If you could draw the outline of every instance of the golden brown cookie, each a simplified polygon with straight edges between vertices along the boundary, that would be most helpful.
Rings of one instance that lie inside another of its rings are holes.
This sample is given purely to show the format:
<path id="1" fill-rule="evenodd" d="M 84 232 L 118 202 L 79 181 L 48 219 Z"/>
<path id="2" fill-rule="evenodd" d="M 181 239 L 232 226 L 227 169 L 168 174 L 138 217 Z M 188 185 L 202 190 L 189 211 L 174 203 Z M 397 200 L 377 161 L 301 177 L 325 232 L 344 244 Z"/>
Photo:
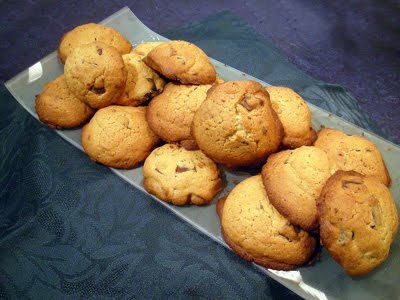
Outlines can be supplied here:
<path id="1" fill-rule="evenodd" d="M 87 155 L 93 160 L 110 167 L 127 169 L 132 168 L 144 161 L 158 141 L 158 137 L 152 132 L 145 119 L 146 107 L 109 106 L 98 111 L 96 113 L 88 124 L 83 127 L 82 134 L 82 145 Z"/>
<path id="2" fill-rule="evenodd" d="M 115 103 L 119 105 L 139 106 L 155 96 L 162 92 L 165 84 L 165 81 L 154 71 L 150 68 L 142 61 L 142 57 L 134 52 L 122 56 L 127 70 L 127 78 L 125 90 L 120 99 Z"/>
<path id="3" fill-rule="evenodd" d="M 389 187 L 391 181 L 390 177 L 379 149 L 370 141 L 363 137 L 355 135 L 349 135 L 341 131 L 327 128 L 325 128 L 319 131 L 317 139 L 314 144 L 317 147 L 324 150 L 327 154 L 331 167 L 331 174 L 338 170 L 348 171 L 353 170 L 362 174 L 365 175 L 374 177 Z"/>
<path id="4" fill-rule="evenodd" d="M 144 62 L 149 66 L 164 76 L 172 80 L 174 80 L 184 84 L 211 84 L 215 82 L 216 78 L 216 72 L 207 55 L 199 48 L 194 44 L 184 41 L 173 41 L 169 42 L 165 42 L 151 50 L 144 59 Z"/>
<path id="5" fill-rule="evenodd" d="M 116 49 L 99 42 L 77 46 L 69 56 L 65 64 L 64 71 L 65 76 L 68 87 L 73 94 L 93 108 L 101 108 L 115 103 L 121 96 L 124 91 L 127 77 L 127 73 L 123 59 Z"/>
<path id="6" fill-rule="evenodd" d="M 287 150 L 271 155 L 262 170 L 263 181 L 269 198 L 274 207 L 293 224 L 299 226 L 305 230 L 309 231 L 317 228 L 318 224 L 318 220 L 316 202 L 324 185 L 330 174 L 329 162 L 326 153 L 322 150 L 312 146 L 303 146 L 293 150 Z"/>
<path id="7" fill-rule="evenodd" d="M 144 186 L 147 191 L 162 200 L 177 205 L 193 204 L 200 205 L 209 203 L 213 198 L 222 188 L 222 184 L 216 164 L 199 150 L 195 151 L 189 151 L 182 147 L 171 144 L 167 144 L 154 150 L 145 161 L 143 169 Z"/>
<path id="8" fill-rule="evenodd" d="M 222 78 L 217 75 L 216 78 L 215 82 L 213 83 L 216 84 L 221 84 L 225 82 Z"/>
<path id="9" fill-rule="evenodd" d="M 327 182 L 318 201 L 318 205 L 321 241 L 331 255 L 344 269 L 348 275 L 353 276 L 365 275 L 385 261 L 389 254 L 390 246 L 396 235 L 399 222 L 395 203 L 387 187 L 373 177 L 366 177 L 354 171 L 337 171 Z"/>
<path id="10" fill-rule="evenodd" d="M 148 53 L 156 47 L 164 43 L 165 42 L 144 42 L 139 44 L 132 50 L 143 57 L 147 56 Z"/>
<path id="11" fill-rule="evenodd" d="M 62 63 L 66 63 L 65 62 L 67 58 L 77 46 L 84 44 L 88 44 L 94 42 L 101 42 L 109 46 L 115 47 L 121 55 L 129 53 L 131 51 L 132 47 L 129 41 L 117 31 L 114 29 L 100 24 L 90 23 L 75 27 L 73 30 L 72 30 L 63 35 L 58 48 L 58 55 Z"/>
<path id="12" fill-rule="evenodd" d="M 192 134 L 199 147 L 204 153 L 215 161 L 233 167 L 244 166 L 262 163 L 270 153 L 277 151 L 283 136 L 282 126 L 271 106 L 268 94 L 259 83 L 252 81 L 231 81 L 213 86 L 208 92 L 207 97 L 195 114 L 192 127 Z"/>
<path id="13" fill-rule="evenodd" d="M 40 94 L 36 98 L 35 108 L 39 118 L 42 122 L 51 127 L 59 129 L 66 128 L 72 128 L 77 127 L 83 124 L 94 114 L 94 110 L 83 102 L 81 101 L 72 94 L 67 87 L 64 75 L 63 75 L 52 81 L 46 84 Z"/>
<path id="14" fill-rule="evenodd" d="M 211 85 L 181 85 L 173 83 L 168 83 L 163 93 L 155 97 L 150 103 L 147 112 L 147 120 L 152 130 L 162 139 L 169 142 L 177 142 L 185 140 L 193 140 L 191 133 L 191 127 L 195 113 L 207 96 L 207 92 L 211 87 Z"/>
<path id="15" fill-rule="evenodd" d="M 225 241 L 236 253 L 246 260 L 254 262 L 267 268 L 282 270 L 289 270 L 306 263 L 310 258 L 314 252 L 316 242 L 308 233 L 291 225 L 289 221 L 276 210 L 269 200 L 264 188 L 261 176 L 257 175 L 246 179 L 237 185 L 230 193 L 227 198 L 223 200 L 218 205 L 221 222 L 221 230 Z"/>
<path id="16" fill-rule="evenodd" d="M 270 86 L 265 88 L 269 94 L 272 106 L 279 118 L 283 126 L 284 131 L 284 135 L 282 143 L 285 147 L 292 149 L 300 147 L 304 145 L 312 145 L 317 137 L 317 133 L 313 130 L 311 122 L 311 113 L 309 108 L 301 96 L 288 87 Z"/>

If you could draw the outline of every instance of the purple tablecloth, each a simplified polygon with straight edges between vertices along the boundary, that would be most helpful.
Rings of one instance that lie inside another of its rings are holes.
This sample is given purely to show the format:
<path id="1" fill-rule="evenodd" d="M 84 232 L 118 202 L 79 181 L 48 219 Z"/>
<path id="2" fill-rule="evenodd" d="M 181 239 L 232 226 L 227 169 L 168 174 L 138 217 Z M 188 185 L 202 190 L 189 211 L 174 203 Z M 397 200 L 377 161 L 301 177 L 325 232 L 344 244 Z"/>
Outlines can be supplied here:
<path id="1" fill-rule="evenodd" d="M 87 157 L 26 114 L 22 115 L 16 104 L 7 99 L 8 107 L 1 112 L 0 129 L 12 123 L 10 131 L 3 132 L 8 144 L 6 164 L 2 169 L 1 182 L 8 182 L 2 187 L 0 195 L 3 212 L 15 213 L 25 227 L 7 236 L 0 246 L 0 296 L 29 297 L 38 298 L 45 295 L 79 297 L 101 296 L 106 297 L 160 296 L 249 297 L 290 298 L 294 295 L 268 278 L 258 274 L 236 256 L 197 233 L 191 228 L 139 193 L 132 193 L 133 189 L 119 180 L 105 168 L 89 163 Z M 49 3 L 45 1 L 1 3 L 0 35 L 1 63 L 0 81 L 7 80 L 55 49 L 62 33 L 79 24 L 102 19 L 127 4 L 143 22 L 155 31 L 162 32 L 185 25 L 204 16 L 228 9 L 252 25 L 254 29 L 280 47 L 297 67 L 320 79 L 345 86 L 358 98 L 366 100 L 359 102 L 368 115 L 382 126 L 394 141 L 400 142 L 398 97 L 399 77 L 398 39 L 395 35 L 395 10 L 388 4 L 373 12 L 367 2 L 355 8 L 348 4 L 312 5 L 307 0 L 291 4 L 281 1 L 267 4 L 261 3 L 216 2 L 201 6 L 193 3 L 161 2 L 133 3 L 117 1 L 101 3 L 83 0 L 67 3 Z M 82 256 L 87 247 L 73 247 L 84 235 L 85 230 L 89 232 L 86 243 L 101 244 L 97 251 L 89 250 L 90 256 Z M 114 248 L 107 248 L 103 242 L 92 242 L 92 231 L 98 225 L 102 225 L 100 235 L 107 235 L 104 241 L 115 243 Z M 98 214 L 95 224 L 85 223 L 89 217 L 73 213 L 85 213 L 92 210 Z M 122 235 L 110 235 L 106 229 L 114 230 L 115 224 L 120 225 L 116 231 Z M 63 273 L 58 270 L 67 270 L 73 265 L 76 273 Z M 113 196 L 101 197 L 105 186 Z M 77 226 L 72 232 L 59 229 Z M 79 273 L 79 267 L 92 270 Z M 127 234 L 132 242 L 126 246 Z M 129 211 L 132 215 L 118 215 Z M 122 258 L 114 259 L 115 252 Z M 116 205 L 110 198 L 119 200 Z M 3 229 L 10 224 L 0 224 Z M 349 7 L 345 14 L 342 7 Z M 158 233 L 149 235 L 149 230 Z M 30 267 L 30 258 L 35 263 Z M 58 164 L 59 169 L 50 167 Z"/>
<path id="2" fill-rule="evenodd" d="M 201 1 L 90 1 L 86 0 L 58 2 L 42 1 L 3 1 L 0 5 L 1 16 L 0 23 L 0 48 L 1 52 L 0 75 L 1 82 L 7 80 L 56 48 L 60 36 L 68 29 L 85 22 L 101 20 L 126 4 L 149 27 L 158 32 L 163 32 L 220 11 L 229 10 L 244 19 L 257 31 L 284 51 L 290 61 L 309 74 L 326 82 L 338 84 L 348 89 L 358 100 L 363 110 L 375 121 L 388 132 L 391 140 L 400 144 L 400 47 L 399 24 L 400 6 L 394 1 L 344 1 L 313 1 L 309 0 L 293 1 L 280 0 L 276 1 L 211 1 L 206 4 Z"/>

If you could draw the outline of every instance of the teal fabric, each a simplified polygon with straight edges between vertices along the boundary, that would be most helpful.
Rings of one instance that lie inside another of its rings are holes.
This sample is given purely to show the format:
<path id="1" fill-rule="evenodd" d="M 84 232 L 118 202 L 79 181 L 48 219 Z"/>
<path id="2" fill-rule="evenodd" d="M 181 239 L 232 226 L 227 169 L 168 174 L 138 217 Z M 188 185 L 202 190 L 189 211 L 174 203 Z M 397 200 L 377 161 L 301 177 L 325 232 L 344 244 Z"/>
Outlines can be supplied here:
<path id="1" fill-rule="evenodd" d="M 237 299 L 242 298 L 261 298 L 294 299 L 295 295 L 254 268 L 229 251 L 202 235 L 147 196 L 121 180 L 107 168 L 94 163 L 84 154 L 62 139 L 54 132 L 32 118 L 2 87 L 0 91 L 0 229 L 0 298 L 173 298 L 196 297 Z M 191 40 L 217 59 L 272 84 L 290 86 L 306 97 L 309 101 L 379 134 L 383 134 L 360 110 L 355 100 L 341 87 L 323 83 L 306 75 L 289 63 L 272 44 L 264 40 L 238 18 L 228 13 L 222 13 L 183 28 L 165 33 L 170 38 Z"/>

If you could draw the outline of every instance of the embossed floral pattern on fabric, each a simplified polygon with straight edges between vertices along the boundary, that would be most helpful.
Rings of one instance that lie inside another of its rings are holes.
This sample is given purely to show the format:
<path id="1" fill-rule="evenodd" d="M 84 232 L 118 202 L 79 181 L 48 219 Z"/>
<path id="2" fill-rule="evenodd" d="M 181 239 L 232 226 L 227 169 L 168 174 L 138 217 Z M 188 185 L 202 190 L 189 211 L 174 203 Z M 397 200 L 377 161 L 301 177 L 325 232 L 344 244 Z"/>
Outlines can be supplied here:
<path id="1" fill-rule="evenodd" d="M 151 298 L 171 297 L 244 298 L 260 298 L 271 297 L 293 299 L 295 295 L 241 260 L 232 253 L 203 236 L 147 196 L 125 183 L 106 168 L 92 162 L 85 155 L 27 114 L 2 87 L 0 93 L 2 102 L 0 112 L 1 159 L 0 194 L 0 224 L 1 228 L 0 249 L 0 297 L 23 298 L 79 298 L 132 298 L 144 295 Z M 342 114 L 346 119 L 381 134 L 359 110 L 353 98 L 339 87 L 323 84 L 295 69 L 276 49 L 253 32 L 239 19 L 228 14 L 220 14 L 188 27 L 166 34 L 170 38 L 184 38 L 195 42 L 216 58 L 271 83 L 288 85 L 298 90 L 307 99 L 320 106 Z M 205 33 L 214 38 L 204 40 Z M 252 57 L 251 64 L 248 59 L 250 52 Z"/>

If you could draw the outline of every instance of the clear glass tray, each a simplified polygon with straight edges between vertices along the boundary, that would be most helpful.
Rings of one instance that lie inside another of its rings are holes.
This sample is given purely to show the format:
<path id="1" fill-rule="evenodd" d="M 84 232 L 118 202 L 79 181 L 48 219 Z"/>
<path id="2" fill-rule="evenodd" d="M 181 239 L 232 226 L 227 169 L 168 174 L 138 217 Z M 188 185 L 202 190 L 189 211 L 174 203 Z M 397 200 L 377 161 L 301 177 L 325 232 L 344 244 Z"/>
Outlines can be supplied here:
<path id="1" fill-rule="evenodd" d="M 311 267 L 300 268 L 295 271 L 287 272 L 271 270 L 256 266 L 263 272 L 306 299 L 375 299 L 379 298 L 394 299 L 399 299 L 400 291 L 400 234 L 392 246 L 390 255 L 386 262 L 375 271 L 364 277 L 354 279 L 346 275 L 343 271 L 329 256 L 326 251 L 322 251 L 320 262 Z M 45 83 L 54 79 L 63 72 L 63 66 L 58 60 L 55 51 L 31 67 L 16 76 L 4 84 L 15 98 L 31 115 L 37 119 L 34 107 L 35 97 L 41 90 Z M 378 146 L 382 153 L 386 162 L 393 181 L 391 190 L 399 208 L 400 192 L 399 186 L 400 180 L 400 148 L 396 145 L 358 127 L 313 105 L 309 104 L 313 114 L 313 128 L 318 128 L 322 125 L 343 130 L 349 133 L 363 134 Z M 209 206 L 199 207 L 179 207 L 171 206 L 153 197 L 153 198 L 206 235 L 227 248 L 220 234 L 220 225 L 215 209 L 216 199 Z M 163 40 L 167 39 L 152 31 L 143 24 L 132 12 L 126 7 L 101 22 L 119 30 L 134 45 L 144 41 Z M 218 61 L 212 60 L 219 74 L 225 80 L 238 80 L 249 79 L 257 81 L 264 85 L 268 84 Z M 146 193 L 143 187 L 141 167 L 131 170 L 120 170 L 112 169 L 115 173 L 135 187 Z M 80 139 L 81 135 L 81 129 L 57 131 L 58 134 L 78 148 L 82 150 Z M 234 172 L 223 169 L 228 183 L 221 196 L 226 194 L 234 187 L 233 180 L 242 180 L 250 175 L 244 172 Z"/>

